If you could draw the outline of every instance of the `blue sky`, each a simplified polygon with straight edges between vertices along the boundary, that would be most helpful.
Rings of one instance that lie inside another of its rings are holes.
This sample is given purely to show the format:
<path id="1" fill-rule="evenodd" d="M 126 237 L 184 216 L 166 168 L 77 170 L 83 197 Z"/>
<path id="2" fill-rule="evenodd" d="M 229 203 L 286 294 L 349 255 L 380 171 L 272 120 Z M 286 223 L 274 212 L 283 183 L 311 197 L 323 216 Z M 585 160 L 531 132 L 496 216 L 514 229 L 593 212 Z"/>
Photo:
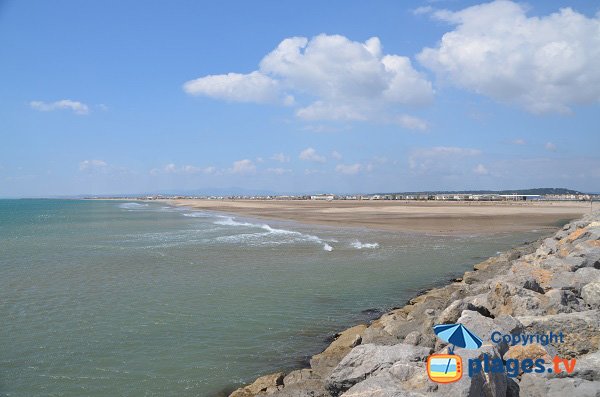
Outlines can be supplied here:
<path id="1" fill-rule="evenodd" d="M 600 17 L 598 5 L 588 1 L 554 2 L 401 1 L 213 1 L 4 1 L 0 1 L 0 196 L 9 197 L 227 189 L 233 187 L 281 192 L 352 192 L 566 187 L 587 191 L 600 191 L 600 111 Z"/>

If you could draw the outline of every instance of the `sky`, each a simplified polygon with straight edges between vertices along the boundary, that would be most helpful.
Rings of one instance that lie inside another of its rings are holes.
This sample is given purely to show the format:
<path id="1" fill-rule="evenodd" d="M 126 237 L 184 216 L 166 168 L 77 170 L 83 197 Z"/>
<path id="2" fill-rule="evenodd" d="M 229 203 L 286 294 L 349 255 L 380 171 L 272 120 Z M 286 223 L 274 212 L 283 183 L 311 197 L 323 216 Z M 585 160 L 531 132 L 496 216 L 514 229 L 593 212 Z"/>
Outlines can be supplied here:
<path id="1" fill-rule="evenodd" d="M 565 187 L 587 192 L 600 192 L 600 4 L 588 1 L 354 1 L 154 1 L 0 0 L 0 197 L 24 197 L 175 192 L 205 192 L 348 193 Z"/>

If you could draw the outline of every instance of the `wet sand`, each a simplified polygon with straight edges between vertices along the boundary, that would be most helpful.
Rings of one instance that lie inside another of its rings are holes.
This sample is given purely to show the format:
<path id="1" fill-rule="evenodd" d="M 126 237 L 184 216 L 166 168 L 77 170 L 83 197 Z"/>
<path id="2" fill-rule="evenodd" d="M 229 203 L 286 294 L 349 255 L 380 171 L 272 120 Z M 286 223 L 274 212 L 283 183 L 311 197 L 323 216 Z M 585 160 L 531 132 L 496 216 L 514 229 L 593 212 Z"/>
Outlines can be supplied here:
<path id="1" fill-rule="evenodd" d="M 583 202 L 476 202 L 360 201 L 261 200 L 214 200 L 180 199 L 167 201 L 170 205 L 191 207 L 195 209 L 216 211 L 243 216 L 277 220 L 284 220 L 338 227 L 361 227 L 385 230 L 431 233 L 490 233 L 552 228 L 590 212 L 590 204 Z"/>

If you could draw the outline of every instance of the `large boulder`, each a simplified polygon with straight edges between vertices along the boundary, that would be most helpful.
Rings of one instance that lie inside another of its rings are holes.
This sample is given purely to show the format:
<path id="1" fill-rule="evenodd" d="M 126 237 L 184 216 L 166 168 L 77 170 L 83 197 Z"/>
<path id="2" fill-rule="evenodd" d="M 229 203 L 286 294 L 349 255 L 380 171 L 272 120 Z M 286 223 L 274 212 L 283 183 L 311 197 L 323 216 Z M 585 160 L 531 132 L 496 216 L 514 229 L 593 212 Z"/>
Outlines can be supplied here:
<path id="1" fill-rule="evenodd" d="M 431 349 L 424 347 L 405 344 L 399 344 L 390 346 L 386 346 L 370 344 L 356 346 L 348 355 L 347 354 L 329 376 L 326 380 L 326 387 L 333 396 L 337 396 L 348 389 L 355 384 L 385 369 L 390 368 L 395 362 L 409 363 L 423 361 L 430 354 Z"/>
<path id="2" fill-rule="evenodd" d="M 284 374 L 281 372 L 271 374 L 260 377 L 251 384 L 242 388 L 238 389 L 231 394 L 230 397 L 252 397 L 262 392 L 275 392 L 279 387 L 283 385 Z"/>
<path id="3" fill-rule="evenodd" d="M 364 325 L 359 325 L 348 329 L 336 335 L 334 340 L 323 352 L 312 357 L 310 361 L 311 368 L 322 377 L 327 376 L 350 350 L 362 342 L 362 336 L 368 326 Z"/>
<path id="4" fill-rule="evenodd" d="M 480 313 L 473 311 L 465 310 L 457 322 L 462 324 L 479 337 L 480 337 L 485 345 L 490 345 L 494 343 L 490 339 L 492 332 L 497 331 L 505 334 L 520 333 L 523 328 L 522 324 L 516 319 L 510 316 L 500 316 L 494 319 L 482 316 Z M 503 342 L 497 345 L 500 352 L 502 354 L 508 350 L 508 345 Z"/>
<path id="5" fill-rule="evenodd" d="M 582 288 L 581 292 L 581 296 L 586 304 L 593 308 L 600 308 L 600 281 L 598 281 L 589 283 Z"/>
<path id="6" fill-rule="evenodd" d="M 363 397 L 367 396 L 372 397 L 418 397 L 423 396 L 425 392 L 432 391 L 437 389 L 437 385 L 427 379 L 426 371 L 424 367 L 423 363 L 409 363 L 397 362 L 391 367 L 382 371 L 376 375 L 370 377 L 363 381 L 356 384 L 343 394 L 342 397 Z"/>

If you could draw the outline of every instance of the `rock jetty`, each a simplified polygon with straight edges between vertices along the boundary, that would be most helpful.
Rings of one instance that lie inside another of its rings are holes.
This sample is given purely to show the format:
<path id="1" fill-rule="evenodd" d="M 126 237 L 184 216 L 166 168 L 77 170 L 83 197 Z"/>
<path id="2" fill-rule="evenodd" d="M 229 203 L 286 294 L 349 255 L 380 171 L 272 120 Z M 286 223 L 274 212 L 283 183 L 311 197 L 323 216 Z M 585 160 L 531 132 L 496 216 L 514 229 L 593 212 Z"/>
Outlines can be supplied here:
<path id="1" fill-rule="evenodd" d="M 312 357 L 309 368 L 264 376 L 232 393 L 229 397 L 368 397 L 473 396 L 514 397 L 521 396 L 600 396 L 600 211 L 566 225 L 552 237 L 519 247 L 475 265 L 474 271 L 466 272 L 462 278 L 445 287 L 434 289 L 414 298 L 404 307 L 390 311 L 368 325 L 358 325 L 342 332 L 323 352 Z M 428 355 L 448 353 L 448 346 L 434 335 L 432 325 L 461 323 L 483 339 L 483 346 L 476 350 L 456 349 L 454 353 L 461 356 L 465 367 L 469 359 L 482 358 L 507 360 L 542 359 L 551 366 L 553 357 L 578 360 L 572 373 L 531 372 L 509 377 L 505 372 L 481 372 L 470 377 L 465 373 L 459 381 L 447 384 L 435 383 L 427 376 L 426 363 Z M 547 344 L 531 343 L 524 345 L 491 341 L 490 334 L 496 331 L 506 335 L 563 333 L 564 339 Z"/>

